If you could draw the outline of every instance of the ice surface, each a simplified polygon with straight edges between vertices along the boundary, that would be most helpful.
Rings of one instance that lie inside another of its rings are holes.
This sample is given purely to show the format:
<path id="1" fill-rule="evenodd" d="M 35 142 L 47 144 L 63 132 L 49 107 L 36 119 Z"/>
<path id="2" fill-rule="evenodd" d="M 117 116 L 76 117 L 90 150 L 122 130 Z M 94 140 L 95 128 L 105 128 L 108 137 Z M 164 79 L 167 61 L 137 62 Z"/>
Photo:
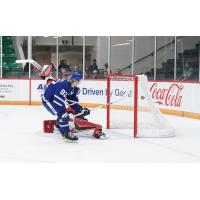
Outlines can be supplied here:
<path id="1" fill-rule="evenodd" d="M 174 126 L 176 137 L 166 138 L 141 138 L 133 139 L 131 130 L 121 129 L 104 130 L 110 138 L 106 140 L 98 140 L 91 138 L 83 137 L 85 134 L 79 137 L 79 143 L 75 144 L 69 143 L 65 143 L 61 138 L 59 134 L 46 134 L 42 132 L 43 120 L 46 119 L 55 119 L 42 106 L 0 106 L 0 161 L 3 162 L 200 162 L 200 120 L 189 119 L 172 116 L 166 116 L 170 124 Z M 105 109 L 100 110 L 100 109 L 92 112 L 88 118 L 92 121 L 101 124 L 105 127 Z"/>

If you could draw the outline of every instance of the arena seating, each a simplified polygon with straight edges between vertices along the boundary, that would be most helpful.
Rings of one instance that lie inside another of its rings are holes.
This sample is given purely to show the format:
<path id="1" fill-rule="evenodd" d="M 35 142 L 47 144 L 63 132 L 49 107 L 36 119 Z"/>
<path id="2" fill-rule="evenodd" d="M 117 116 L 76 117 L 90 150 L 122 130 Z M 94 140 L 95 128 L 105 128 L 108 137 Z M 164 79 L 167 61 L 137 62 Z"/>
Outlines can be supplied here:
<path id="1" fill-rule="evenodd" d="M 13 44 L 12 37 L 10 36 L 3 36 L 2 39 L 2 44 L 3 48 L 2 53 L 2 60 L 3 72 L 18 71 L 18 72 L 23 71 L 22 67 L 17 64 L 16 61 L 17 58 L 16 57 L 15 50 Z"/>
<path id="2" fill-rule="evenodd" d="M 182 75 L 184 66 L 187 61 L 192 69 L 192 75 L 191 80 L 195 80 L 194 81 L 198 80 L 199 68 L 199 59 L 198 61 L 199 53 L 199 44 L 196 44 L 196 47 L 193 49 L 188 49 L 183 51 L 183 53 L 178 53 L 177 58 L 177 69 L 176 67 L 177 73 L 177 77 L 183 76 Z M 166 62 L 162 63 L 162 67 L 161 68 L 157 68 L 156 72 L 157 74 L 157 79 L 173 79 L 174 75 L 174 59 L 168 59 Z M 147 72 L 146 73 L 148 76 L 153 77 L 154 70 L 153 68 Z"/>

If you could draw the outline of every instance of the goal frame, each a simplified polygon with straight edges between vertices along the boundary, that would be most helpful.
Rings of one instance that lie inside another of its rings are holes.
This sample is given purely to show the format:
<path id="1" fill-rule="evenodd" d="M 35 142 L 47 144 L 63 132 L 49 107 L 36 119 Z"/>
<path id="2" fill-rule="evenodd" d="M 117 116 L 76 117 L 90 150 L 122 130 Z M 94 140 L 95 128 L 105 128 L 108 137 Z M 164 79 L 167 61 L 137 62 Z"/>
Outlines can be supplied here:
<path id="1" fill-rule="evenodd" d="M 110 89 L 111 83 L 111 79 L 114 77 L 129 78 L 133 78 L 132 82 L 133 82 L 134 93 L 133 98 L 133 131 L 133 137 L 136 138 L 138 131 L 138 76 L 136 75 L 118 75 L 112 74 L 114 75 L 108 75 L 107 78 L 107 101 L 106 112 L 107 110 L 106 117 L 106 128 L 109 129 L 110 129 L 110 107 L 112 103 L 111 101 L 110 103 L 110 93 L 111 93 Z"/>

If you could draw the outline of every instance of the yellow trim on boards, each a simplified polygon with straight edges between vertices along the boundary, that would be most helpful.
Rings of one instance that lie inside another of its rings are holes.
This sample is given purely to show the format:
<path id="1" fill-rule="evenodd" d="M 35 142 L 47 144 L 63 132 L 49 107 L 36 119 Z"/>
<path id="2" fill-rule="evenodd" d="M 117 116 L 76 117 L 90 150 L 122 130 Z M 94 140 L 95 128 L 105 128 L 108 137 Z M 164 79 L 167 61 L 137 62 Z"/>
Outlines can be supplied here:
<path id="1" fill-rule="evenodd" d="M 29 105 L 29 101 L 0 101 L 0 105 Z"/>
<path id="2" fill-rule="evenodd" d="M 162 113 L 169 115 L 172 115 L 184 117 L 196 119 L 200 119 L 200 113 L 196 113 L 184 111 L 172 110 L 164 109 L 160 109 Z M 29 105 L 29 101 L 0 101 L 0 105 Z M 105 108 L 104 104 L 92 103 L 81 103 L 81 105 L 86 107 L 93 108 L 97 107 L 102 105 L 103 107 L 104 108 Z M 118 109 L 127 110 L 132 108 L 129 106 L 124 106 L 117 105 L 113 106 L 114 109 Z M 30 105 L 34 106 L 38 106 L 42 105 L 42 103 L 38 101 L 32 101 Z M 139 109 L 140 111 L 140 108 Z"/>

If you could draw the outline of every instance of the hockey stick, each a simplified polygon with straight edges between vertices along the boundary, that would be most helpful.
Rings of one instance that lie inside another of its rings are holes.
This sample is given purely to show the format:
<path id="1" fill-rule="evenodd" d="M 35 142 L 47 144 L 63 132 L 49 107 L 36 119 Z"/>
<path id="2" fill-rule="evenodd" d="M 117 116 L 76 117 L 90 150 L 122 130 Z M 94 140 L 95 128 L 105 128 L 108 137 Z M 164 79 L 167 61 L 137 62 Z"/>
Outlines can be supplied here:
<path id="1" fill-rule="evenodd" d="M 35 61 L 31 59 L 26 59 L 28 60 L 16 60 L 16 63 L 31 63 L 39 72 L 40 70 L 39 76 L 43 79 L 44 77 L 44 80 L 46 76 L 47 77 L 55 79 L 56 78 L 51 77 L 52 71 L 52 70 L 56 70 L 55 69 L 53 65 L 44 65 L 42 66 Z"/>
<path id="2" fill-rule="evenodd" d="M 42 68 L 44 68 L 35 61 L 31 59 L 26 59 L 28 60 L 16 60 L 16 63 L 28 63 L 26 62 L 33 64 L 38 70 L 42 71 Z"/>
<path id="3" fill-rule="evenodd" d="M 92 109 L 90 109 L 90 112 L 96 110 L 107 106 L 108 105 L 112 105 L 119 102 L 123 100 L 123 98 L 121 98 L 119 99 L 114 101 L 106 104 L 100 105 Z M 71 105 L 77 104 L 80 103 L 72 100 L 66 100 L 73 103 Z M 76 117 L 81 115 L 84 113 L 79 113 L 75 115 L 73 116 Z M 125 97 L 127 96 L 126 94 Z"/>

